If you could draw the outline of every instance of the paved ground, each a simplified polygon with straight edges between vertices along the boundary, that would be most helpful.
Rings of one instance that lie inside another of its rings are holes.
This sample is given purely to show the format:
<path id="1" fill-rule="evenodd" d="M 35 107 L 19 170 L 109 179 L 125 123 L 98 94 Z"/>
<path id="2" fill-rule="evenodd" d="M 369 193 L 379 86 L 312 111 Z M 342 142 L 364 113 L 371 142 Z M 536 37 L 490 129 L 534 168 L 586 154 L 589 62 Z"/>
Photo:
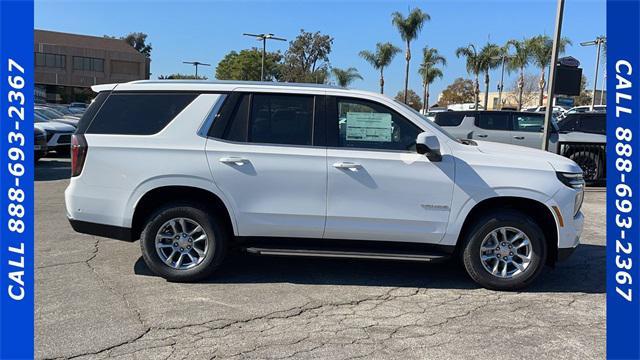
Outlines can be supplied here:
<path id="1" fill-rule="evenodd" d="M 521 293 L 492 292 L 475 286 L 460 268 L 452 264 L 437 265 L 369 261 L 289 259 L 235 255 L 217 275 L 203 284 L 175 284 L 151 275 L 141 259 L 138 244 L 77 234 L 72 231 L 64 216 L 63 195 L 69 171 L 68 162 L 53 159 L 38 163 L 36 174 L 36 357 L 98 359 L 113 357 L 124 359 L 301 358 L 441 359 L 510 358 L 541 359 L 588 359 L 605 357 L 605 198 L 604 192 L 588 192 L 584 208 L 587 221 L 582 245 L 571 259 L 554 269 L 547 269 L 533 287 Z"/>

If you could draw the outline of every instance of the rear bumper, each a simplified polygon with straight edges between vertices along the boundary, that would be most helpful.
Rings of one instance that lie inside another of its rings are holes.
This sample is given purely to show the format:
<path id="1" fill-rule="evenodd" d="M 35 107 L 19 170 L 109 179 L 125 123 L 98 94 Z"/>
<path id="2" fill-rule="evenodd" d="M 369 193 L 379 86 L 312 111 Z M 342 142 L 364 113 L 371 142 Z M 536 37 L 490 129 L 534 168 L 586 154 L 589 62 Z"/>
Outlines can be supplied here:
<path id="1" fill-rule="evenodd" d="M 134 240 L 132 234 L 131 228 L 128 228 L 82 221 L 69 218 L 69 221 L 72 227 L 76 232 L 98 236 L 120 240 L 130 241 Z"/>

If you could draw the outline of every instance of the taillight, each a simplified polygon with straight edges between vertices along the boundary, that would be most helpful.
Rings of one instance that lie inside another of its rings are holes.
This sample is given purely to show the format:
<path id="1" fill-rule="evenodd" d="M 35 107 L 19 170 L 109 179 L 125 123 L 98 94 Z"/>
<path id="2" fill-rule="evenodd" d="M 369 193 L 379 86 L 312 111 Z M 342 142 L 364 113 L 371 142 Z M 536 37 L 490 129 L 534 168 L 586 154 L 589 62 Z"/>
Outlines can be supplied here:
<path id="1" fill-rule="evenodd" d="M 72 177 L 78 176 L 82 171 L 88 149 L 88 146 L 84 137 L 84 135 L 74 134 L 71 139 L 71 159 Z"/>

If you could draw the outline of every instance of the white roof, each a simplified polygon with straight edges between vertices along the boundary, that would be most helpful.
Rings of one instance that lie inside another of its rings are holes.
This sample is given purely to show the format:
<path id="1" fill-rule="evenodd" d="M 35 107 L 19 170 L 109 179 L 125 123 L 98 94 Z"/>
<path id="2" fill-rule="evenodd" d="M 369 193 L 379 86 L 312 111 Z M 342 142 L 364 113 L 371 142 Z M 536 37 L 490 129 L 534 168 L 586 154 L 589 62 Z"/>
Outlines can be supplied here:
<path id="1" fill-rule="evenodd" d="M 382 98 L 389 99 L 385 96 L 377 93 L 366 91 L 348 89 L 322 84 L 268 82 L 240 81 L 215 81 L 193 80 L 142 80 L 125 83 L 95 85 L 91 87 L 94 92 L 106 91 L 245 91 L 297 93 L 347 95 L 362 95 L 368 97 Z"/>

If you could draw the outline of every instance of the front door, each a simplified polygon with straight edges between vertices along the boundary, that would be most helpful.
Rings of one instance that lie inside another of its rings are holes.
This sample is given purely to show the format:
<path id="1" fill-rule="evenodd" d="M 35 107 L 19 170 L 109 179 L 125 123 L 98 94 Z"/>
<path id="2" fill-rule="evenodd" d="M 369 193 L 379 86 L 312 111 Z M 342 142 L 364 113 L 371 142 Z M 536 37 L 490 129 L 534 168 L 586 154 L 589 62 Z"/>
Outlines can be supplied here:
<path id="1" fill-rule="evenodd" d="M 439 243 L 445 232 L 449 216 L 453 187 L 454 160 L 446 154 L 441 162 L 430 162 L 426 156 L 415 153 L 415 139 L 422 130 L 409 120 L 386 106 L 373 102 L 350 98 L 330 98 L 327 115 L 328 140 L 327 161 L 328 182 L 327 191 L 327 219 L 324 238 L 396 241 Z"/>
<path id="2" fill-rule="evenodd" d="M 314 146 L 313 132 L 316 120 L 315 111 L 322 97 L 302 95 L 256 94 L 243 94 L 230 116 L 230 120 L 221 137 L 207 140 L 206 151 L 214 182 L 222 191 L 233 207 L 237 223 L 238 236 L 306 237 L 321 238 L 323 234 L 326 209 L 326 146 Z"/>

